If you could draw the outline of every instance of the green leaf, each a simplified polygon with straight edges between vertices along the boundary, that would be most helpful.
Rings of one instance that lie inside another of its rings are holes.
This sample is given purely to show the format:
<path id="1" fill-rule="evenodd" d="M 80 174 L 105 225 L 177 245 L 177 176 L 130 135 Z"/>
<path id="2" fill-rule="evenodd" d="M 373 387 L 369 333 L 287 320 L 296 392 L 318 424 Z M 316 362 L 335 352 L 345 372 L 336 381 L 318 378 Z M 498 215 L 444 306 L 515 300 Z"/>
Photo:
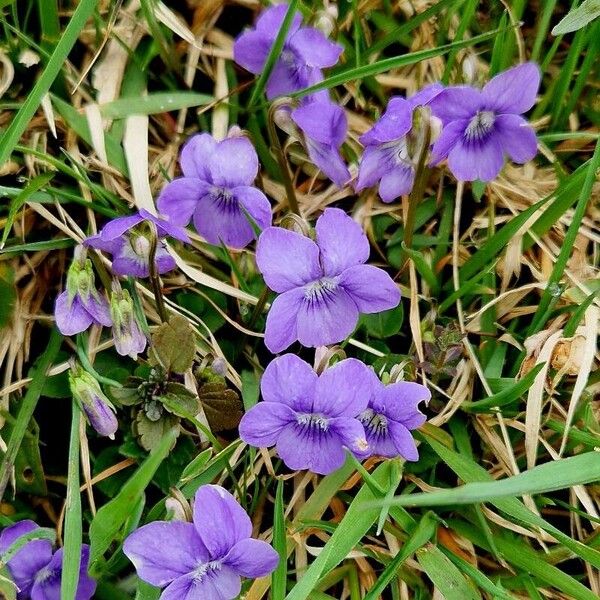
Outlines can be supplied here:
<path id="1" fill-rule="evenodd" d="M 144 491 L 149 484 L 158 468 L 173 446 L 179 430 L 171 427 L 165 434 L 159 445 L 155 448 L 144 462 L 128 480 L 115 498 L 99 509 L 90 526 L 90 564 L 92 565 L 100 559 L 116 539 L 123 526 L 130 516 L 131 508 L 141 501 Z"/>
<path id="2" fill-rule="evenodd" d="M 172 414 L 165 413 L 156 420 L 152 420 L 148 418 L 143 410 L 138 410 L 133 428 L 139 442 L 144 449 L 148 451 L 152 451 L 159 447 L 166 433 L 174 428 L 179 434 L 179 418 Z M 175 440 L 173 440 L 173 448 L 175 444 Z"/>
<path id="3" fill-rule="evenodd" d="M 579 30 L 600 16 L 600 0 L 585 0 L 581 5 L 571 10 L 552 30 L 552 35 L 556 36 Z"/>
<path id="4" fill-rule="evenodd" d="M 243 407 L 237 391 L 228 388 L 225 382 L 214 381 L 202 384 L 198 391 L 201 403 L 212 432 L 218 433 L 219 432 L 233 429 L 238 426 L 243 414 Z"/>
<path id="5" fill-rule="evenodd" d="M 400 303 L 396 308 L 372 314 L 366 314 L 361 316 L 361 322 L 366 328 L 369 335 L 380 339 L 396 335 L 400 330 L 402 326 L 404 315 L 403 307 Z"/>
<path id="6" fill-rule="evenodd" d="M 162 324 L 153 335 L 150 349 L 151 357 L 154 361 L 159 363 L 166 371 L 182 374 L 192 367 L 196 351 L 195 342 L 195 333 L 193 327 L 185 317 L 178 315 L 173 315 L 168 322 Z"/>
<path id="7" fill-rule="evenodd" d="M 166 387 L 165 393 L 158 397 L 168 411 L 184 419 L 186 414 L 191 414 L 196 415 L 199 410 L 199 401 L 197 396 L 189 390 L 182 384 L 170 382 Z"/>
<path id="8" fill-rule="evenodd" d="M 209 95 L 182 91 L 184 92 L 163 92 L 151 93 L 144 96 L 121 98 L 105 104 L 100 105 L 100 111 L 103 117 L 109 119 L 121 119 L 133 115 L 146 115 L 162 113 L 208 104 L 213 101 L 213 97 Z"/>
<path id="9" fill-rule="evenodd" d="M 441 594 L 445 600 L 480 600 L 482 595 L 475 589 L 471 582 L 467 580 L 454 564 L 435 546 L 429 545 L 428 547 L 418 550 L 416 554 L 419 563 Z"/>

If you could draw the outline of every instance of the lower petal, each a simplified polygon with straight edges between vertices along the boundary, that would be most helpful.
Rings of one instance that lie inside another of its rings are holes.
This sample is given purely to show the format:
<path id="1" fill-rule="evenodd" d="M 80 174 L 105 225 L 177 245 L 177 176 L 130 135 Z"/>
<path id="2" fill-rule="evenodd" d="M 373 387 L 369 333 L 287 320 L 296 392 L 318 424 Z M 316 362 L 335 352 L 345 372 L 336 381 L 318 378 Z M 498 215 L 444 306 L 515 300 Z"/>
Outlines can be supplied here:
<path id="1" fill-rule="evenodd" d="M 264 577 L 273 571 L 276 567 L 279 561 L 279 555 L 269 544 L 263 541 L 249 538 L 237 543 L 223 560 L 223 564 L 228 565 L 236 574 L 249 578 L 253 578 Z"/>
<path id="2" fill-rule="evenodd" d="M 294 424 L 282 431 L 277 443 L 277 452 L 287 467 L 293 470 L 302 470 L 306 469 L 318 474 L 326 475 L 336 470 L 342 466 L 345 460 L 345 453 L 342 441 L 335 432 L 320 430 L 298 424 Z"/>
<path id="3" fill-rule="evenodd" d="M 270 351 L 274 354 L 281 352 L 291 345 L 294 341 L 298 339 L 297 326 L 298 311 L 300 310 L 304 296 L 304 290 L 301 288 L 296 288 L 279 295 L 273 302 L 266 319 L 265 340 L 265 344 Z"/>
<path id="4" fill-rule="evenodd" d="M 506 114 L 497 116 L 495 126 L 498 137 L 503 150 L 514 162 L 522 164 L 532 159 L 537 154 L 537 139 L 534 131 L 527 121 L 518 115 Z"/>
<path id="5" fill-rule="evenodd" d="M 108 302 L 105 297 L 99 294 L 95 295 L 91 294 L 85 303 L 82 299 L 84 307 L 96 323 L 109 327 L 112 326 L 112 321 Z"/>
<path id="6" fill-rule="evenodd" d="M 412 189 L 414 183 L 415 173 L 414 168 L 409 166 L 397 166 L 391 171 L 384 175 L 381 180 L 379 187 L 379 194 L 382 200 L 387 203 L 391 202 L 400 196 L 409 194 Z"/>
<path id="7" fill-rule="evenodd" d="M 360 191 L 368 187 L 374 186 L 391 168 L 389 161 L 389 153 L 388 153 L 376 146 L 366 146 L 359 164 L 358 176 L 356 184 L 356 192 Z"/>
<path id="8" fill-rule="evenodd" d="M 297 338 L 304 347 L 317 347 L 341 342 L 349 336 L 357 325 L 359 311 L 356 304 L 352 298 L 341 286 L 336 289 L 325 293 L 314 299 L 304 298 L 297 308 Z"/>
<path id="9" fill-rule="evenodd" d="M 415 442 L 409 430 L 405 426 L 400 423 L 390 420 L 388 423 L 388 428 L 389 434 L 394 443 L 394 444 L 399 455 L 406 460 L 411 461 L 417 461 L 419 456 Z"/>
<path id="10" fill-rule="evenodd" d="M 375 313 L 394 308 L 399 304 L 401 296 L 399 288 L 385 271 L 372 265 L 358 265 L 347 269 L 340 275 L 339 283 L 353 300 L 361 313 Z"/>
<path id="11" fill-rule="evenodd" d="M 58 296 L 55 303 L 55 314 L 56 324 L 59 330 L 63 335 L 68 336 L 74 335 L 85 331 L 93 322 L 93 318 L 84 307 L 77 295 L 72 302 L 69 302 L 68 293 L 65 291 Z"/>
<path id="12" fill-rule="evenodd" d="M 244 414 L 239 425 L 239 433 L 242 440 L 250 445 L 261 448 L 265 448 L 275 445 L 281 432 L 287 425 L 295 420 L 295 413 L 289 406 L 276 402 L 263 402 L 257 404 Z"/>
<path id="13" fill-rule="evenodd" d="M 435 165 L 445 159 L 453 148 L 460 142 L 463 137 L 469 122 L 468 120 L 453 121 L 444 126 L 440 135 L 434 143 L 431 153 L 431 164 Z"/>
<path id="14" fill-rule="evenodd" d="M 229 567 L 222 566 L 217 569 L 211 570 L 202 577 L 193 572 L 178 578 L 165 589 L 160 596 L 160 600 L 234 600 L 240 594 L 241 588 L 241 580 L 239 576 L 232 571 Z"/>
<path id="15" fill-rule="evenodd" d="M 194 214 L 194 225 L 199 234 L 203 236 L 208 243 L 215 245 L 224 244 L 233 248 L 242 249 L 255 238 L 254 231 L 240 207 L 236 199 L 222 200 L 212 194 L 207 194 L 201 198 Z"/>
<path id="16" fill-rule="evenodd" d="M 355 418 L 339 417 L 330 420 L 329 425 L 332 430 L 339 436 L 344 446 L 354 453 L 359 454 L 367 449 L 367 445 L 365 431 L 362 424 Z"/>
<path id="17" fill-rule="evenodd" d="M 170 255 L 164 243 L 162 242 L 158 244 L 156 251 L 155 260 L 158 274 L 163 274 L 168 272 L 176 268 L 177 266 L 175 259 Z"/>
<path id="18" fill-rule="evenodd" d="M 504 156 L 502 148 L 496 136 L 492 134 L 485 141 L 466 143 L 461 141 L 451 150 L 448 159 L 448 166 L 455 177 L 460 181 L 491 181 L 499 174 L 504 164 Z"/>

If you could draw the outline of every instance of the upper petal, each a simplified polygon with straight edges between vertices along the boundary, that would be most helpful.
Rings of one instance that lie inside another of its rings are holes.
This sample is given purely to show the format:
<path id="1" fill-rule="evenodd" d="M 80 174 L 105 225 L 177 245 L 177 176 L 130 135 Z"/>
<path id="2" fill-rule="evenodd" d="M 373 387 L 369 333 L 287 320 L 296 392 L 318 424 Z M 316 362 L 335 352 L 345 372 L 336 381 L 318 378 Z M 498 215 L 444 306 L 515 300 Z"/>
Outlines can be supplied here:
<path id="1" fill-rule="evenodd" d="M 418 407 L 419 403 L 423 402 L 427 404 L 431 398 L 431 392 L 424 386 L 415 382 L 409 382 L 401 381 L 396 383 L 381 387 L 375 395 L 371 403 L 372 408 L 378 413 L 384 414 L 388 418 L 401 423 L 408 429 L 413 429 L 418 427 L 424 423 L 426 419 L 425 415 L 419 411 Z"/>
<path id="2" fill-rule="evenodd" d="M 161 587 L 181 576 L 191 572 L 202 562 L 209 562 L 209 554 L 198 534 L 193 524 L 179 521 L 164 522 L 156 521 L 143 526 L 128 536 L 123 545 L 123 551 L 134 565 L 139 577 L 150 584 Z"/>
<path id="3" fill-rule="evenodd" d="M 318 142 L 338 147 L 344 142 L 347 131 L 347 118 L 344 109 L 340 106 L 328 100 L 329 101 L 317 101 L 304 104 L 292 111 L 291 116 L 293 120 L 308 137 L 313 139 Z"/>
<path id="4" fill-rule="evenodd" d="M 354 302 L 344 289 L 339 286 L 332 290 L 324 289 L 312 296 L 302 298 L 296 308 L 297 312 L 296 323 L 298 340 L 304 347 L 316 347 L 340 342 L 350 335 L 358 323 L 358 310 Z"/>
<path id="5" fill-rule="evenodd" d="M 274 5 L 261 12 L 256 24 L 256 30 L 274 41 L 283 23 L 288 7 L 287 2 L 283 2 Z M 300 28 L 302 21 L 302 15 L 296 10 L 287 33 L 287 38 Z"/>
<path id="6" fill-rule="evenodd" d="M 244 510 L 230 493 L 222 487 L 217 485 L 203 485 L 198 490 L 195 495 L 193 520 L 197 531 L 209 552 L 212 560 L 220 559 L 226 556 L 236 543 L 251 536 L 252 526 L 250 519 Z"/>
<path id="7" fill-rule="evenodd" d="M 368 240 L 360 225 L 339 208 L 327 208 L 319 218 L 315 227 L 317 244 L 319 248 L 321 262 L 325 275 L 330 276 L 338 275 L 348 268 L 352 266 L 364 263 L 369 257 L 370 249 Z"/>
<path id="8" fill-rule="evenodd" d="M 56 324 L 60 332 L 66 336 L 71 336 L 86 330 L 92 324 L 93 319 L 89 312 L 85 309 L 77 295 L 72 302 L 69 302 L 68 292 L 64 291 L 58 296 L 55 303 L 55 314 Z"/>
<path id="9" fill-rule="evenodd" d="M 148 221 L 152 222 L 156 226 L 158 238 L 163 238 L 169 236 L 173 238 L 186 243 L 190 243 L 191 241 L 184 227 L 182 224 L 174 222 L 169 215 L 162 214 L 157 216 L 142 208 L 139 213 Z"/>
<path id="10" fill-rule="evenodd" d="M 99 233 L 99 236 L 103 242 L 108 242 L 116 239 L 122 236 L 127 231 L 143 221 L 144 217 L 138 213 L 130 216 L 120 217 L 114 219 L 108 222 Z"/>
<path id="11" fill-rule="evenodd" d="M 541 72 L 539 66 L 533 62 L 527 62 L 509 69 L 497 75 L 486 84 L 482 91 L 482 97 L 486 106 L 498 113 L 513 113 L 520 114 L 528 111 L 534 105 L 541 81 Z"/>
<path id="12" fill-rule="evenodd" d="M 311 66 L 321 68 L 330 67 L 336 64 L 343 50 L 342 46 L 329 40 L 320 30 L 310 27 L 302 27 L 295 32 L 289 39 L 289 44 L 306 63 Z"/>
<path id="13" fill-rule="evenodd" d="M 257 154 L 250 140 L 244 136 L 233 136 L 220 141 L 209 159 L 208 166 L 213 184 L 230 188 L 252 184 L 257 175 L 259 166 Z"/>
<path id="14" fill-rule="evenodd" d="M 263 69 L 274 40 L 266 36 L 261 32 L 254 30 L 250 30 L 242 33 L 235 41 L 233 48 L 233 55 L 234 61 L 252 73 L 257 74 L 261 73 Z"/>
<path id="15" fill-rule="evenodd" d="M 385 271 L 372 265 L 357 265 L 347 269 L 340 275 L 339 285 L 343 287 L 355 302 L 360 312 L 365 313 L 376 313 L 396 307 L 399 303 L 401 296 L 399 288 Z"/>
<path id="16" fill-rule="evenodd" d="M 224 564 L 228 566 L 239 575 L 250 578 L 264 577 L 273 571 L 276 567 L 279 561 L 279 555 L 269 544 L 263 541 L 249 538 L 237 543 L 230 551 L 223 561 Z"/>
<path id="17" fill-rule="evenodd" d="M 452 121 L 470 119 L 481 108 L 483 100 L 482 95 L 480 91 L 470 86 L 463 85 L 461 86 L 453 86 L 446 88 L 429 101 L 429 105 L 434 115 L 442 120 L 443 124 L 446 125 Z"/>
<path id="18" fill-rule="evenodd" d="M 179 160 L 184 176 L 188 178 L 192 178 L 210 182 L 210 176 L 208 166 L 210 159 L 214 153 L 217 145 L 216 141 L 210 134 L 204 133 L 192 136 L 184 145 L 181 151 Z"/>
<path id="19" fill-rule="evenodd" d="M 292 343 L 298 339 L 297 322 L 297 318 L 298 312 L 301 308 L 304 297 L 304 291 L 302 286 L 283 293 L 274 300 L 267 316 L 265 330 L 265 344 L 271 353 L 278 353 L 288 348 Z"/>
<path id="20" fill-rule="evenodd" d="M 426 105 L 442 91 L 444 87 L 441 83 L 435 82 L 424 87 L 410 97 L 408 101 L 413 107 Z"/>
<path id="21" fill-rule="evenodd" d="M 372 128 L 360 137 L 360 142 L 364 145 L 378 144 L 390 142 L 403 137 L 409 132 L 412 126 L 412 118 L 413 106 L 404 98 L 397 96 L 392 98 L 389 102 L 386 110 L 379 120 L 374 124 Z"/>
<path id="22" fill-rule="evenodd" d="M 269 227 L 263 231 L 258 240 L 256 254 L 256 261 L 266 283 L 271 289 L 277 292 L 284 292 L 319 279 L 322 275 L 319 263 L 319 249 L 313 241 L 301 234 L 278 227 Z"/>
<path id="23" fill-rule="evenodd" d="M 289 406 L 276 402 L 267 402 L 263 401 L 258 403 L 242 416 L 239 426 L 239 434 L 241 439 L 248 444 L 260 448 L 266 448 L 275 445 L 282 430 L 288 425 L 295 420 L 295 413 Z"/>
<path id="24" fill-rule="evenodd" d="M 81 297 L 80 300 L 84 307 L 96 323 L 109 327 L 112 326 L 112 319 L 110 314 L 110 310 L 108 302 L 106 298 L 98 292 L 94 293 L 91 293 L 85 302 Z"/>
<path id="25" fill-rule="evenodd" d="M 263 399 L 269 402 L 285 404 L 298 412 L 312 412 L 312 408 L 317 375 L 309 364 L 294 354 L 286 354 L 271 361 L 267 367 L 261 379 L 261 391 Z"/>
<path id="26" fill-rule="evenodd" d="M 335 185 L 341 188 L 350 180 L 350 173 L 338 149 L 331 145 L 322 143 L 308 138 L 306 141 L 309 158 Z"/>
<path id="27" fill-rule="evenodd" d="M 504 114 L 497 117 L 495 123 L 495 130 L 503 150 L 514 162 L 521 164 L 526 162 L 534 158 L 537 152 L 537 140 L 535 132 L 525 119 L 517 115 L 511 114 Z"/>
<path id="28" fill-rule="evenodd" d="M 378 381 L 372 369 L 357 359 L 350 358 L 341 361 L 323 372 L 318 379 L 315 394 L 314 412 L 323 414 L 330 417 L 357 417 L 367 406 L 376 388 Z"/>

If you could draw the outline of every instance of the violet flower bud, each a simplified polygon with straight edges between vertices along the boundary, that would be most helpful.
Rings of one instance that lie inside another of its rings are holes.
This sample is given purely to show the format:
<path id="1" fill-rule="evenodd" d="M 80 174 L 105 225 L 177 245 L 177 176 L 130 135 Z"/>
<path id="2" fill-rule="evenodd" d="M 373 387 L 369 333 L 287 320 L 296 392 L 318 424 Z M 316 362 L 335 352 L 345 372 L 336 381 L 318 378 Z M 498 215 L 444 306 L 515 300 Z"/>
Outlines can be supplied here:
<path id="1" fill-rule="evenodd" d="M 71 369 L 68 376 L 69 380 L 70 389 L 74 399 L 78 402 L 85 413 L 90 425 L 96 430 L 99 435 L 108 437 L 114 440 L 114 435 L 118 428 L 118 423 L 115 415 L 114 408 L 106 396 L 101 389 L 98 381 L 77 363 L 73 361 L 71 364 Z"/>
<path id="2" fill-rule="evenodd" d="M 139 353 L 143 352 L 147 344 L 147 340 L 140 327 L 137 321 L 134 309 L 133 302 L 128 290 L 123 290 L 116 281 L 113 285 L 113 290 L 110 301 L 110 309 L 113 322 L 113 337 L 116 351 L 122 356 L 129 356 L 135 360 Z"/>

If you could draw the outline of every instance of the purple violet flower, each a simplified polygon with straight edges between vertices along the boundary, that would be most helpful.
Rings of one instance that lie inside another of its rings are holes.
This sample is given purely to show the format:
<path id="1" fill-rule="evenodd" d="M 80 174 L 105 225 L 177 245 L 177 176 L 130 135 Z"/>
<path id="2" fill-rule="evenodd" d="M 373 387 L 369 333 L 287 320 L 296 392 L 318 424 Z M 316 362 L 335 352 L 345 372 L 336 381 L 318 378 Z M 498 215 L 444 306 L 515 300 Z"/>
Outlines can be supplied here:
<path id="1" fill-rule="evenodd" d="M 418 410 L 418 403 L 423 402 L 428 403 L 431 397 L 430 391 L 424 386 L 418 383 L 401 381 L 386 386 L 373 374 L 373 385 L 368 407 L 357 417 L 364 427 L 368 444 L 368 451 L 363 453 L 356 453 L 362 458 L 373 455 L 382 456 L 388 458 L 399 456 L 410 461 L 418 461 L 418 451 L 410 431 L 419 427 L 426 421 L 425 415 Z"/>
<path id="2" fill-rule="evenodd" d="M 368 240 L 361 227 L 341 210 L 328 207 L 316 222 L 316 241 L 292 231 L 272 226 L 263 232 L 257 244 L 256 261 L 268 287 L 280 294 L 273 302 L 266 321 L 265 344 L 272 353 L 281 352 L 298 339 L 303 346 L 312 347 L 337 343 L 345 339 L 355 328 L 360 313 L 375 313 L 396 307 L 400 301 L 400 291 L 387 272 L 374 266 L 365 264 L 370 252 Z"/>
<path id="3" fill-rule="evenodd" d="M 296 12 L 290 25 L 282 51 L 274 66 L 266 86 L 267 99 L 271 99 L 297 91 L 322 81 L 321 68 L 335 66 L 343 49 L 339 44 L 329 41 L 320 30 L 310 27 L 302 27 L 302 18 L 299 12 Z M 255 28 L 244 32 L 234 42 L 234 61 L 254 74 L 260 74 L 264 67 L 269 53 L 281 28 L 288 6 L 286 2 L 271 7 L 263 11 L 257 20 Z"/>
<path id="4" fill-rule="evenodd" d="M 162 217 L 158 217 L 141 208 L 138 214 L 116 218 L 106 224 L 99 234 L 92 236 L 85 240 L 85 245 L 110 253 L 113 257 L 112 269 L 115 274 L 121 276 L 148 277 L 150 273 L 149 264 L 150 252 L 152 244 L 152 231 L 148 224 L 154 224 L 159 239 L 156 247 L 155 262 L 158 274 L 163 274 L 175 268 L 176 264 L 174 259 L 168 252 L 163 238 L 169 236 L 189 244 L 189 238 L 183 227 Z"/>
<path id="5" fill-rule="evenodd" d="M 52 544 L 49 539 L 32 539 L 24 544 L 6 563 L 10 576 L 18 589 L 17 600 L 56 600 L 60 598 L 63 554 L 62 548 L 53 553 Z M 87 575 L 87 571 L 89 560 L 89 547 L 83 543 L 81 551 L 79 582 L 75 596 L 75 600 L 89 600 L 93 597 L 97 583 Z M 19 538 L 40 528 L 36 523 L 30 520 L 23 520 L 4 529 L 0 535 L 0 556 L 6 552 Z"/>
<path id="6" fill-rule="evenodd" d="M 447 157 L 449 169 L 459 181 L 491 181 L 498 175 L 504 164 L 506 154 L 515 162 L 521 164 L 533 158 L 538 150 L 535 132 L 521 115 L 531 109 L 534 104 L 540 83 L 540 70 L 537 64 L 529 62 L 512 68 L 495 76 L 480 90 L 467 86 L 457 86 L 446 88 L 430 102 L 431 111 L 443 122 L 443 129 L 432 150 L 432 164 L 437 164 Z"/>
<path id="7" fill-rule="evenodd" d="M 409 98 L 395 97 L 391 98 L 384 113 L 371 129 L 359 138 L 365 148 L 360 161 L 356 188 L 357 192 L 379 183 L 379 195 L 383 202 L 389 203 L 402 195 L 410 194 L 414 183 L 416 162 L 419 157 L 412 156 L 409 148 L 410 138 L 414 136 L 413 127 L 413 112 L 417 107 L 426 105 L 444 89 L 438 82 L 427 86 Z"/>
<path id="8" fill-rule="evenodd" d="M 316 99 L 303 104 L 291 113 L 291 118 L 303 132 L 308 154 L 313 163 L 340 188 L 350 179 L 350 173 L 340 154 L 340 149 L 346 137 L 348 125 L 344 109 L 330 100 Z"/>
<path id="9" fill-rule="evenodd" d="M 258 447 L 276 446 L 279 456 L 291 470 L 307 469 L 318 474 L 328 474 L 342 466 L 345 460 L 345 447 L 357 454 L 365 452 L 367 445 L 363 426 L 357 418 L 366 408 L 372 387 L 373 371 L 363 363 L 352 358 L 341 361 L 318 376 L 308 364 L 293 354 L 286 354 L 273 360 L 267 367 L 261 380 L 261 391 L 263 400 L 251 408 L 243 417 L 239 426 L 240 437 L 248 444 Z"/>
<path id="10" fill-rule="evenodd" d="M 257 154 L 250 141 L 242 135 L 232 136 L 218 142 L 209 134 L 200 134 L 192 137 L 183 147 L 180 157 L 180 163 L 184 176 L 169 183 L 164 187 L 158 199 L 158 209 L 170 218 L 172 223 L 185 227 L 193 218 L 195 228 L 209 243 L 216 245 L 223 243 L 234 248 L 243 248 L 256 237 L 250 218 L 261 229 L 268 227 L 272 219 L 270 204 L 264 193 L 252 186 L 259 169 Z"/>
<path id="11" fill-rule="evenodd" d="M 72 360 L 70 370 L 68 376 L 70 389 L 74 399 L 78 402 L 85 414 L 90 424 L 96 431 L 99 435 L 108 437 L 113 440 L 118 427 L 118 422 L 116 418 L 113 405 L 103 392 L 97 380 L 80 366 L 76 361 Z"/>
<path id="12" fill-rule="evenodd" d="M 123 551 L 133 563 L 141 579 L 155 586 L 164 588 L 159 600 L 232 600 L 238 597 L 241 590 L 241 577 L 255 578 L 267 575 L 275 569 L 279 560 L 277 552 L 266 542 L 251 538 L 252 524 L 247 514 L 228 491 L 218 485 L 202 485 L 196 493 L 194 504 L 193 523 L 177 521 L 158 521 L 150 523 L 133 532 L 125 541 Z"/>
<path id="13" fill-rule="evenodd" d="M 86 258 L 86 250 L 81 246 L 76 246 L 74 256 L 67 275 L 66 290 L 56 298 L 55 307 L 55 316 L 57 327 L 63 335 L 68 336 L 83 332 L 93 324 L 108 326 L 112 325 L 108 303 L 105 297 L 98 292 L 95 286 L 95 278 L 91 261 Z"/>
<path id="14" fill-rule="evenodd" d="M 129 356 L 136 361 L 138 354 L 143 352 L 147 344 L 147 340 L 140 327 L 136 317 L 132 298 L 128 290 L 122 289 L 118 281 L 113 281 L 113 290 L 110 300 L 110 307 L 113 324 L 112 330 L 115 347 L 118 354 L 122 356 Z"/>

